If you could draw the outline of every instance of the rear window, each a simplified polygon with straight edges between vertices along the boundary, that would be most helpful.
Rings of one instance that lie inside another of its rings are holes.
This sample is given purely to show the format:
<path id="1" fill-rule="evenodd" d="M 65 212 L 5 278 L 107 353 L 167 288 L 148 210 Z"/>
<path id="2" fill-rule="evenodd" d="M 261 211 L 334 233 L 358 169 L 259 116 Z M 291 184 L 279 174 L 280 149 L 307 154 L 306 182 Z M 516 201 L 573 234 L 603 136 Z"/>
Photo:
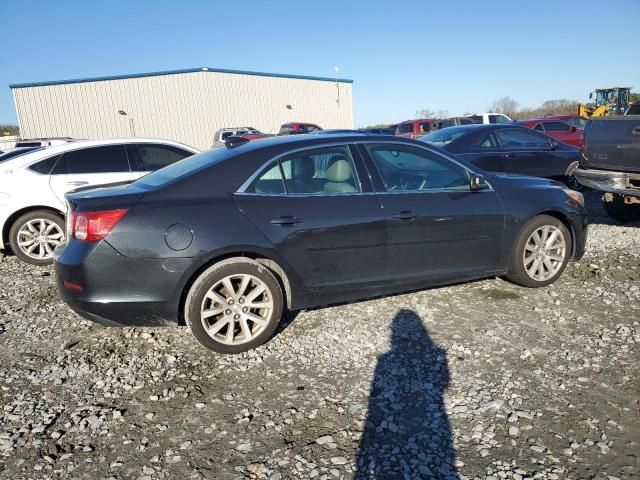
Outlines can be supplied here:
<path id="1" fill-rule="evenodd" d="M 448 127 L 436 131 L 427 135 L 420 137 L 419 140 L 429 144 L 441 147 L 446 145 L 452 142 L 458 138 L 462 136 L 470 130 L 465 128 L 455 127 Z"/>
<path id="2" fill-rule="evenodd" d="M 0 154 L 0 163 L 5 161 L 31 152 L 38 151 L 43 149 L 43 147 L 31 147 L 27 148 L 19 148 Z"/>
<path id="3" fill-rule="evenodd" d="M 230 149 L 224 148 L 219 148 L 186 158 L 140 178 L 133 184 L 149 187 L 158 187 L 172 182 L 180 178 L 186 177 L 192 173 L 218 163 L 228 158 L 235 156 L 236 152 Z"/>

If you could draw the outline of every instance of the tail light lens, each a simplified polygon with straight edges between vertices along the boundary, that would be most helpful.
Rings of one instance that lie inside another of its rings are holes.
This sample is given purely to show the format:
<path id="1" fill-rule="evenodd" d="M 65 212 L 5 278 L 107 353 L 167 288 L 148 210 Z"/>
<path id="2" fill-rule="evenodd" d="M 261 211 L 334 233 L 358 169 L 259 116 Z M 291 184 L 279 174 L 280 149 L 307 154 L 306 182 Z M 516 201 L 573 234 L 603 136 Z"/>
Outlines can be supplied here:
<path id="1" fill-rule="evenodd" d="M 115 210 L 86 212 L 73 211 L 68 215 L 67 232 L 67 238 L 74 238 L 77 240 L 87 242 L 96 242 L 102 239 L 109 234 L 126 213 L 128 209 L 119 209 Z"/>

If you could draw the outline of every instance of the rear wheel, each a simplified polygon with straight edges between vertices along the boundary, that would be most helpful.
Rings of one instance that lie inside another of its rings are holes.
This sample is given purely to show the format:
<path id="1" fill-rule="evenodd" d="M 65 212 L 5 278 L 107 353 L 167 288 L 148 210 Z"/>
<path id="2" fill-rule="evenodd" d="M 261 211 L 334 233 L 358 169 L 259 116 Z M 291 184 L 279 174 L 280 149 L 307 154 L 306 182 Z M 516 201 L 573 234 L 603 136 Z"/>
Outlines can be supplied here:
<path id="1" fill-rule="evenodd" d="M 564 270 L 571 254 L 572 241 L 570 233 L 564 224 L 556 218 L 546 215 L 539 215 L 528 222 L 520 233 L 513 247 L 507 278 L 513 282 L 526 287 L 543 287 L 556 281 Z"/>
<path id="2" fill-rule="evenodd" d="M 64 220 L 60 215 L 44 210 L 38 210 L 23 215 L 14 222 L 9 231 L 9 242 L 12 250 L 17 257 L 28 263 L 41 266 L 51 264 L 53 260 L 53 251 L 57 245 L 63 242 L 65 233 Z"/>
<path id="3" fill-rule="evenodd" d="M 205 348 L 221 353 L 239 353 L 255 348 L 268 340 L 275 330 L 283 314 L 283 295 L 279 283 L 269 269 L 251 259 L 241 258 L 232 258 L 214 265 L 201 274 L 190 289 L 185 305 L 185 318 L 195 337 Z"/>

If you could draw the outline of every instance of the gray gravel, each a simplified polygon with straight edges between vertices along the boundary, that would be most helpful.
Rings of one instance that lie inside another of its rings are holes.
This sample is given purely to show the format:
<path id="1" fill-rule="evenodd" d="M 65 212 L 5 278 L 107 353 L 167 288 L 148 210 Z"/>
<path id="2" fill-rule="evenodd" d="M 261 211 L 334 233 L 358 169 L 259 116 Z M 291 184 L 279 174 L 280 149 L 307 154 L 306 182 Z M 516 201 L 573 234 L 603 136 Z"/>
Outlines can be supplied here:
<path id="1" fill-rule="evenodd" d="M 26 266 L 10 256 L 0 257 L 0 478 L 32 478 L 327 479 L 354 478 L 619 479 L 640 477 L 640 370 L 640 224 L 619 226 L 604 217 L 593 192 L 588 194 L 592 218 L 587 255 L 552 286 L 534 291 L 493 279 L 303 312 L 289 318 L 269 344 L 240 356 L 211 355 L 196 344 L 186 328 L 103 328 L 78 318 L 57 298 L 51 269 Z"/>

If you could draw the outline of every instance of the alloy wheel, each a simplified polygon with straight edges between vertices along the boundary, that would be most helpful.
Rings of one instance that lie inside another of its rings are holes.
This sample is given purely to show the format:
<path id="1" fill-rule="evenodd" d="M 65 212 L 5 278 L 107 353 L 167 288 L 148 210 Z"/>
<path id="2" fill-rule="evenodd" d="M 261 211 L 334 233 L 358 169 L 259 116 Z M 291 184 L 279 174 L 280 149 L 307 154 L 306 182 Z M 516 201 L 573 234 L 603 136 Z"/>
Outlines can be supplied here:
<path id="1" fill-rule="evenodd" d="M 21 226 L 17 234 L 17 243 L 21 251 L 27 256 L 35 260 L 46 260 L 53 258 L 53 251 L 57 245 L 64 241 L 64 233 L 61 227 L 51 220 L 43 218 L 37 218 L 28 221 Z"/>
<path id="2" fill-rule="evenodd" d="M 563 266 L 567 251 L 567 245 L 565 237 L 560 229 L 552 225 L 545 225 L 538 228 L 530 235 L 525 244 L 523 255 L 523 261 L 525 270 L 528 276 L 534 280 L 542 282 L 550 279 L 556 275 Z"/>
<path id="3" fill-rule="evenodd" d="M 235 274 L 223 278 L 207 291 L 203 299 L 200 311 L 201 322 L 208 335 L 216 341 L 228 345 L 237 345 L 249 342 L 262 332 L 268 324 L 274 309 L 273 295 L 265 283 L 253 275 L 245 274 Z"/>

